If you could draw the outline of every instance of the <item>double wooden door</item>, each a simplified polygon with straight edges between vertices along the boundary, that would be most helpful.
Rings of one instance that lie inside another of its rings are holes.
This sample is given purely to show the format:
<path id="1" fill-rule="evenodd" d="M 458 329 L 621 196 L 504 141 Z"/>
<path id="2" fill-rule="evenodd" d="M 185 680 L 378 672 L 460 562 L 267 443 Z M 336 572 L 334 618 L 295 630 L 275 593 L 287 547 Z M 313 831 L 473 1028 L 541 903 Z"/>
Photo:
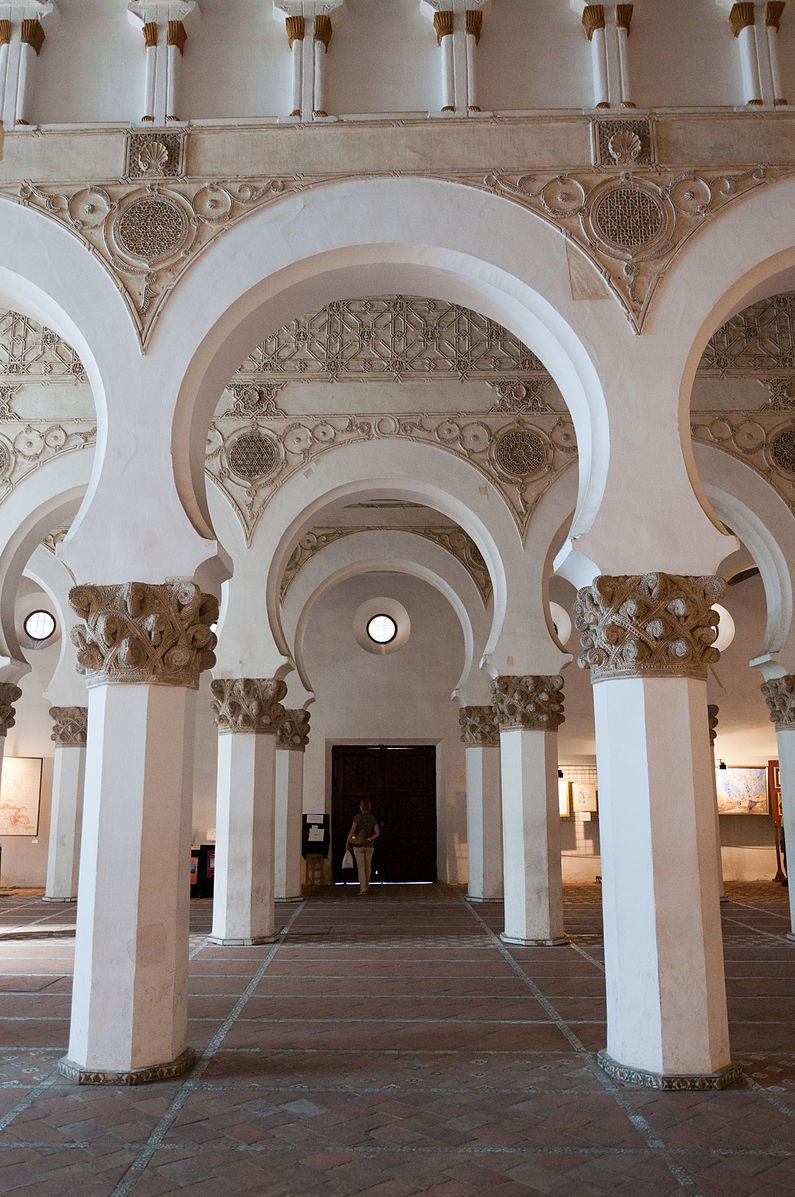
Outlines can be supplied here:
<path id="1" fill-rule="evenodd" d="M 431 746 L 361 746 L 339 745 L 332 748 L 332 869 L 335 880 L 350 879 L 350 873 L 344 876 L 340 867 L 348 833 L 362 798 L 369 798 L 381 831 L 374 852 L 373 867 L 376 880 L 391 882 L 432 882 L 436 880 L 436 781 L 435 748 Z"/>

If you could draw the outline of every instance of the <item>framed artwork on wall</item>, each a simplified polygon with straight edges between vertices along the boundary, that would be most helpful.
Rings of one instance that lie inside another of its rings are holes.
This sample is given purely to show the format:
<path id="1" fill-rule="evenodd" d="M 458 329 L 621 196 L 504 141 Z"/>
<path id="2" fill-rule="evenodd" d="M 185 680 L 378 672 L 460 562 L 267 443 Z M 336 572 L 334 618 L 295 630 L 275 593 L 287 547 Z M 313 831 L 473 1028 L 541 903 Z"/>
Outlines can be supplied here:
<path id="1" fill-rule="evenodd" d="M 777 759 L 768 761 L 767 771 L 768 775 L 768 788 L 770 812 L 774 825 L 780 825 L 782 820 L 781 789 L 779 763 Z"/>
<path id="2" fill-rule="evenodd" d="M 595 813 L 597 809 L 597 788 L 595 783 L 589 782 L 571 782 L 571 800 L 573 813 Z"/>
<path id="3" fill-rule="evenodd" d="M 11 836 L 36 836 L 38 832 L 42 763 L 42 758 L 14 757 L 4 757 L 0 777 L 0 835 Z"/>
<path id="4" fill-rule="evenodd" d="M 567 818 L 571 816 L 570 791 L 571 783 L 565 778 L 558 778 L 559 813 L 561 818 Z"/>
<path id="5" fill-rule="evenodd" d="M 724 769 L 716 769 L 716 782 L 718 810 L 719 814 L 768 814 L 769 810 L 767 778 L 767 770 L 765 766 L 755 767 L 730 766 Z"/>

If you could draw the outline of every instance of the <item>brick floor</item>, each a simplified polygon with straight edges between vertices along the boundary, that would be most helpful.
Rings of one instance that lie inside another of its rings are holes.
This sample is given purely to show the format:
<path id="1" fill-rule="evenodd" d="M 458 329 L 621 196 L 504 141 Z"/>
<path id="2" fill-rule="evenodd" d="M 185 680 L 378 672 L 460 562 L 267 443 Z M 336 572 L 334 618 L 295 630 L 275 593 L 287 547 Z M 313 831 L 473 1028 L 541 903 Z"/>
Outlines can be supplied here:
<path id="1" fill-rule="evenodd" d="M 43 903 L 37 891 L 0 895 L 0 1193 L 43 1197 L 78 1194 L 100 1197 L 253 1194 L 271 1197 L 520 1197 L 529 1195 L 658 1197 L 685 1192 L 694 1197 L 784 1197 L 795 1192 L 795 945 L 787 940 L 786 890 L 763 884 L 728 886 L 731 900 L 722 906 L 732 1047 L 747 1073 L 743 1083 L 720 1093 L 665 1094 L 613 1084 L 594 1064 L 606 1037 L 599 887 L 570 887 L 565 891 L 566 922 L 573 944 L 555 949 L 509 949 L 499 941 L 501 905 L 466 903 L 462 892 L 451 888 L 375 887 L 367 902 L 339 888 L 276 909 L 285 932 L 275 947 L 223 948 L 208 944 L 212 904 L 192 902 L 189 1038 L 201 1058 L 191 1074 L 179 1081 L 136 1088 L 80 1088 L 66 1083 L 54 1069 L 67 1044 L 75 907 Z"/>

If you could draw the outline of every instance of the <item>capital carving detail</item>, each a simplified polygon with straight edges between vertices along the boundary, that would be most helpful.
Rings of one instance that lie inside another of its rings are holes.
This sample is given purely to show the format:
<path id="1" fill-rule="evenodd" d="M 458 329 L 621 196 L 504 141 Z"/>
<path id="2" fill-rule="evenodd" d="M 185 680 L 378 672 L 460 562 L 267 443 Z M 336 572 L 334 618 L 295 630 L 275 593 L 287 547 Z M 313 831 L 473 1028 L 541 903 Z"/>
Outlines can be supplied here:
<path id="1" fill-rule="evenodd" d="M 322 42 L 327 52 L 333 33 L 331 18 L 327 15 L 315 15 L 314 22 L 314 42 Z"/>
<path id="2" fill-rule="evenodd" d="M 659 572 L 642 575 L 599 576 L 592 585 L 580 590 L 574 604 L 575 625 L 580 633 L 583 651 L 578 658 L 578 666 L 591 669 L 591 682 L 628 677 L 688 677 L 705 681 L 707 667 L 718 660 L 719 652 L 714 647 L 719 616 L 711 607 L 725 591 L 725 581 L 715 576 L 692 577 Z"/>
<path id="3" fill-rule="evenodd" d="M 49 709 L 49 714 L 53 721 L 53 730 L 50 738 L 60 747 L 85 747 L 87 742 L 87 720 L 88 712 L 87 707 L 79 706 L 53 707 Z"/>
<path id="4" fill-rule="evenodd" d="M 8 682 L 0 682 L 0 736 L 6 736 L 9 729 L 15 725 L 15 712 L 13 704 L 22 697 L 22 690 L 15 684 Z"/>
<path id="5" fill-rule="evenodd" d="M 433 18 L 433 26 L 437 36 L 437 43 L 440 47 L 444 37 L 452 35 L 454 30 L 454 12 L 451 10 L 435 11 Z"/>
<path id="6" fill-rule="evenodd" d="M 303 41 L 305 34 L 305 18 L 302 16 L 289 16 L 285 18 L 285 27 L 290 49 L 292 50 L 295 41 Z"/>
<path id="7" fill-rule="evenodd" d="M 177 46 L 181 56 L 184 54 L 184 49 L 187 39 L 187 33 L 183 22 L 179 20 L 169 20 L 167 24 L 167 46 Z"/>
<path id="8" fill-rule="evenodd" d="M 594 4 L 585 6 L 582 16 L 582 22 L 589 42 L 591 41 L 596 30 L 605 28 L 605 23 L 604 6 L 600 4 Z"/>
<path id="9" fill-rule="evenodd" d="M 219 733 L 254 734 L 276 734 L 286 710 L 279 701 L 287 694 L 287 685 L 279 679 L 233 678 L 213 680 L 210 685 L 214 717 Z"/>
<path id="10" fill-rule="evenodd" d="M 795 729 L 795 676 L 790 675 L 780 677 L 768 680 L 762 683 L 761 690 L 770 712 L 769 717 L 774 724 L 777 731 Z"/>
<path id="11" fill-rule="evenodd" d="M 142 29 L 142 33 L 146 49 L 154 48 L 157 44 L 158 32 L 158 26 L 156 22 L 151 21 L 143 24 Z"/>
<path id="12" fill-rule="evenodd" d="M 478 44 L 482 33 L 483 13 L 481 10 L 477 10 L 467 9 L 465 13 L 465 28 L 466 34 L 474 37 L 476 46 Z"/>
<path id="13" fill-rule="evenodd" d="M 471 705 L 460 708 L 459 713 L 459 721 L 461 732 L 461 740 L 467 746 L 479 747 L 499 745 L 499 725 L 496 706 L 492 705 Z"/>
<path id="14" fill-rule="evenodd" d="M 752 0 L 749 2 L 735 3 L 730 12 L 729 19 L 732 32 L 735 37 L 739 36 L 740 32 L 748 26 L 753 26 L 755 22 L 755 6 Z"/>
<path id="15" fill-rule="evenodd" d="M 785 0 L 767 0 L 764 9 L 764 19 L 767 27 L 773 27 L 778 33 L 781 18 L 785 5 Z"/>
<path id="16" fill-rule="evenodd" d="M 310 727 L 310 713 L 301 709 L 285 709 L 276 729 L 277 743 L 278 748 L 296 751 L 304 751 L 308 743 Z"/>
<path id="17" fill-rule="evenodd" d="M 2 19 L 0 22 L 0 46 L 9 44 L 11 40 L 11 22 L 7 19 Z"/>
<path id="18" fill-rule="evenodd" d="M 719 707 L 715 704 L 708 704 L 707 708 L 709 732 L 710 743 L 714 744 L 717 734 Z"/>
<path id="19" fill-rule="evenodd" d="M 620 29 L 624 29 L 629 37 L 633 9 L 633 3 L 616 4 L 616 26 Z"/>
<path id="20" fill-rule="evenodd" d="M 514 729 L 556 731 L 565 718 L 564 711 L 563 678 L 558 675 L 503 675 L 492 681 L 492 692 L 500 730 Z"/>
<path id="21" fill-rule="evenodd" d="M 77 649 L 78 672 L 85 674 L 87 685 L 110 684 L 155 684 L 198 688 L 199 673 L 214 666 L 216 638 L 209 626 L 218 619 L 218 602 L 213 596 L 203 593 L 194 582 L 184 579 L 171 579 L 160 585 L 136 582 L 105 586 L 77 586 L 70 591 L 70 604 L 84 622 L 73 628 L 71 638 Z"/>
<path id="22" fill-rule="evenodd" d="M 43 27 L 38 19 L 26 19 L 21 22 L 21 43 L 30 45 L 38 57 L 46 36 Z"/>

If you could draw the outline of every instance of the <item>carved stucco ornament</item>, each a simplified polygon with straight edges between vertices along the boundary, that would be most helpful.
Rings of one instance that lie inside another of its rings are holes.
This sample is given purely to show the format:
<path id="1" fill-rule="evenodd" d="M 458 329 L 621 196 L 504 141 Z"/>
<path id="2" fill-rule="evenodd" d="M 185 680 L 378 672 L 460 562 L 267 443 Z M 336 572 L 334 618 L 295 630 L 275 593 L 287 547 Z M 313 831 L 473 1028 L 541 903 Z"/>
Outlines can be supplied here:
<path id="1" fill-rule="evenodd" d="M 53 721 L 53 730 L 50 738 L 60 747 L 85 747 L 87 743 L 87 726 L 88 708 L 83 706 L 69 706 L 67 707 L 53 707 L 49 709 L 49 714 Z"/>
<path id="2" fill-rule="evenodd" d="M 761 690 L 768 707 L 770 721 L 774 723 L 776 731 L 791 730 L 795 729 L 795 676 L 790 675 L 780 677 L 768 680 L 762 683 Z"/>
<path id="3" fill-rule="evenodd" d="M 277 748 L 298 751 L 304 751 L 308 743 L 310 727 L 310 713 L 301 709 L 289 709 L 285 708 L 276 729 L 277 742 Z"/>
<path id="4" fill-rule="evenodd" d="M 719 719 L 719 707 L 715 704 L 708 704 L 707 711 L 710 742 L 713 746 L 716 739 Z"/>
<path id="5" fill-rule="evenodd" d="M 273 678 L 226 678 L 213 680 L 210 685 L 214 717 L 219 733 L 258 734 L 268 734 L 275 735 L 286 712 L 280 701 L 287 694 L 287 686 L 283 681 Z"/>
<path id="6" fill-rule="evenodd" d="M 578 658 L 580 668 L 590 668 L 592 682 L 631 677 L 686 677 L 705 680 L 708 666 L 719 660 L 719 652 L 714 647 L 719 616 L 711 607 L 725 591 L 725 582 L 717 576 L 692 577 L 659 572 L 642 575 L 600 576 L 591 585 L 580 590 L 574 604 L 575 625 L 580 633 L 583 651 Z"/>
<path id="7" fill-rule="evenodd" d="M 459 711 L 459 721 L 461 732 L 461 740 L 467 746 L 478 747 L 499 746 L 499 725 L 496 706 L 492 705 L 471 705 L 461 707 Z"/>
<path id="8" fill-rule="evenodd" d="M 504 675 L 492 680 L 492 693 L 500 730 L 514 729 L 556 731 L 565 718 L 564 711 L 563 678 L 558 675 Z"/>
<path id="9" fill-rule="evenodd" d="M 6 736 L 9 729 L 15 725 L 15 712 L 13 704 L 21 698 L 22 692 L 21 687 L 9 682 L 0 682 L 0 736 Z"/>
<path id="10" fill-rule="evenodd" d="M 85 674 L 87 685 L 112 684 L 155 684 L 198 688 L 199 673 L 214 666 L 216 638 L 209 626 L 218 619 L 218 602 L 213 596 L 203 593 L 194 582 L 184 579 L 171 579 L 160 585 L 137 582 L 105 586 L 84 585 L 73 588 L 69 596 L 71 606 L 83 622 L 73 628 L 71 638 L 77 649 L 78 672 Z"/>

